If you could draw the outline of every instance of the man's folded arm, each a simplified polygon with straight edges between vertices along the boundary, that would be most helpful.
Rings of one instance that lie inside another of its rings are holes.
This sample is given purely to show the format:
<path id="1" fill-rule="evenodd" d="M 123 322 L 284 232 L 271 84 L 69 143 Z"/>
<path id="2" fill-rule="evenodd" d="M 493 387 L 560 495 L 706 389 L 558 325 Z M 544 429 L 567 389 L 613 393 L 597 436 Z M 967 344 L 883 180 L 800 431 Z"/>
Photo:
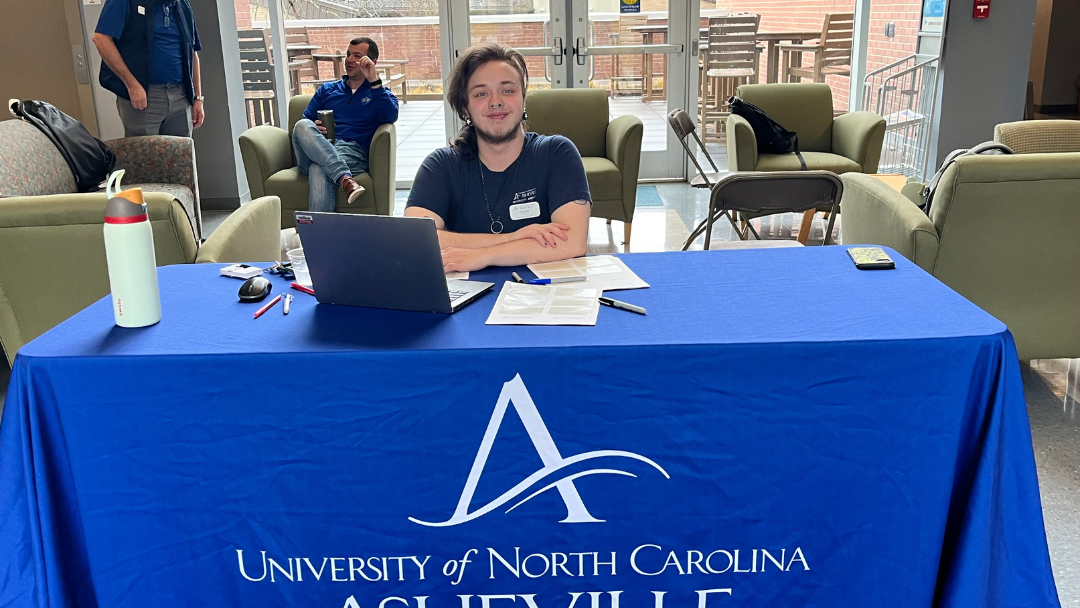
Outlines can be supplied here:
<path id="1" fill-rule="evenodd" d="M 443 250 L 444 267 L 447 271 L 462 270 L 476 270 L 489 266 L 512 266 L 560 260 L 583 256 L 587 253 L 588 225 L 591 208 L 587 201 L 575 201 L 563 205 L 552 214 L 553 223 L 559 223 L 568 226 L 566 241 L 558 241 L 555 246 L 545 246 L 533 238 L 520 239 L 475 250 L 455 248 Z"/>
<path id="2" fill-rule="evenodd" d="M 468 248 L 474 249 L 488 247 L 511 241 L 511 234 L 458 233 L 446 230 L 443 218 L 433 211 L 422 207 L 412 206 L 405 209 L 404 215 L 408 217 L 430 217 L 435 221 L 441 248 L 451 247 Z"/>

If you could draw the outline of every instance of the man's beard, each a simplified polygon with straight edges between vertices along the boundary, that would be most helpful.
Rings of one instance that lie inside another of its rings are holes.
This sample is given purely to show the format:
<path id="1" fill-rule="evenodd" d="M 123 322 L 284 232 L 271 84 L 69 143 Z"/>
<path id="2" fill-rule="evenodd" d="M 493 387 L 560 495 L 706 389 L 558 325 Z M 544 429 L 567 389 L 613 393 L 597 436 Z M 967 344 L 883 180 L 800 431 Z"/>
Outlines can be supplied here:
<path id="1" fill-rule="evenodd" d="M 473 125 L 478 138 L 483 140 L 490 145 L 498 145 L 506 143 L 512 140 L 517 134 L 522 124 L 523 120 L 519 119 L 517 123 L 504 134 L 499 136 L 494 135 L 485 131 L 475 124 Z"/>

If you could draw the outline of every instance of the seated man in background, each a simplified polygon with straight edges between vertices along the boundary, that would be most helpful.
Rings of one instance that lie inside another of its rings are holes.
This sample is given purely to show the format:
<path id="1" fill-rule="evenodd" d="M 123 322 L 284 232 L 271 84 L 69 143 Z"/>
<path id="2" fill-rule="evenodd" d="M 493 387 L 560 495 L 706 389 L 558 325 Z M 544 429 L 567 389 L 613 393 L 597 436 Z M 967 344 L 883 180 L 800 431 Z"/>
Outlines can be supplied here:
<path id="1" fill-rule="evenodd" d="M 368 171 L 368 152 L 374 133 L 381 124 L 397 122 L 398 114 L 398 99 L 382 83 L 376 69 L 379 52 L 377 44 L 369 38 L 361 37 L 350 41 L 345 62 L 346 75 L 340 80 L 323 84 L 314 94 L 303 116 L 294 127 L 292 138 L 299 172 L 309 176 L 309 211 L 334 212 L 338 185 L 348 196 L 348 202 L 353 203 L 365 190 L 352 177 Z M 334 110 L 335 142 L 325 139 L 326 129 L 318 118 L 319 110 Z"/>
<path id="2" fill-rule="evenodd" d="M 580 257 L 586 253 L 591 200 L 582 160 L 574 144 L 562 136 L 544 136 L 525 131 L 524 97 L 529 80 L 523 57 L 517 52 L 495 43 L 472 47 L 459 59 L 451 74 L 446 93 L 450 105 L 465 124 L 449 148 L 438 149 L 425 159 L 415 178 L 404 215 L 434 218 L 438 229 L 445 271 L 469 271 L 491 266 L 510 266 Z"/>

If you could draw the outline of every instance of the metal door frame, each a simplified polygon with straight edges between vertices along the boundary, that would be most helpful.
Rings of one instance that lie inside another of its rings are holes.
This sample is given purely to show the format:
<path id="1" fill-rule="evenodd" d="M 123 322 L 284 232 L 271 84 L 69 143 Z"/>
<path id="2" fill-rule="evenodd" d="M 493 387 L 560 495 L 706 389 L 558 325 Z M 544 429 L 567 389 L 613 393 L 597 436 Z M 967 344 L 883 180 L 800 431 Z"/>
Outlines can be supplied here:
<path id="1" fill-rule="evenodd" d="M 551 46 L 517 48 L 523 55 L 550 57 L 548 63 L 552 88 L 588 88 L 590 78 L 588 57 L 618 54 L 640 54 L 644 51 L 668 54 L 668 65 L 665 85 L 668 100 L 667 111 L 677 108 L 696 110 L 697 72 L 696 66 L 700 7 L 696 0 L 668 0 L 668 33 L 664 44 L 607 46 L 586 44 L 592 34 L 588 17 L 588 0 L 554 0 L 549 4 L 548 42 Z M 442 77 L 447 82 L 458 53 L 471 45 L 470 21 L 468 0 L 439 0 L 439 20 L 441 33 Z M 639 174 L 639 180 L 684 180 L 687 174 L 687 159 L 677 139 L 665 123 L 666 149 L 662 151 L 643 151 Z M 461 122 L 444 100 L 445 129 L 448 141 L 461 128 Z"/>

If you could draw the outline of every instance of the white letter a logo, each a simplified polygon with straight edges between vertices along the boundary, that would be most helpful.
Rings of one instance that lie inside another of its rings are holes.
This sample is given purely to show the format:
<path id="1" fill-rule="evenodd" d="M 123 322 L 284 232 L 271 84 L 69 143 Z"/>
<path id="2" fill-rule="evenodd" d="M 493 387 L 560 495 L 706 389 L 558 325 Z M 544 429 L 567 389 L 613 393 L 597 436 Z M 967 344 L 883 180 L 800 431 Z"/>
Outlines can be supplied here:
<path id="1" fill-rule="evenodd" d="M 426 526 L 443 527 L 461 524 L 485 515 L 519 496 L 537 483 L 571 465 L 593 459 L 607 457 L 624 457 L 647 463 L 669 478 L 665 470 L 648 458 L 631 452 L 612 450 L 591 451 L 566 458 L 562 457 L 520 376 L 516 375 L 513 380 L 504 384 L 456 508 L 452 516 L 444 522 L 427 522 L 411 517 L 409 521 Z M 506 492 L 482 507 L 470 513 L 469 506 L 510 402 L 512 403 L 545 467 L 535 472 Z M 510 507 L 507 512 L 551 488 L 557 489 L 567 509 L 567 516 L 560 523 L 587 523 L 604 521 L 591 515 L 582 500 L 574 483 L 574 479 L 597 474 L 612 474 L 633 477 L 637 476 L 624 470 L 599 468 L 586 470 L 562 477 L 545 485 Z"/>

